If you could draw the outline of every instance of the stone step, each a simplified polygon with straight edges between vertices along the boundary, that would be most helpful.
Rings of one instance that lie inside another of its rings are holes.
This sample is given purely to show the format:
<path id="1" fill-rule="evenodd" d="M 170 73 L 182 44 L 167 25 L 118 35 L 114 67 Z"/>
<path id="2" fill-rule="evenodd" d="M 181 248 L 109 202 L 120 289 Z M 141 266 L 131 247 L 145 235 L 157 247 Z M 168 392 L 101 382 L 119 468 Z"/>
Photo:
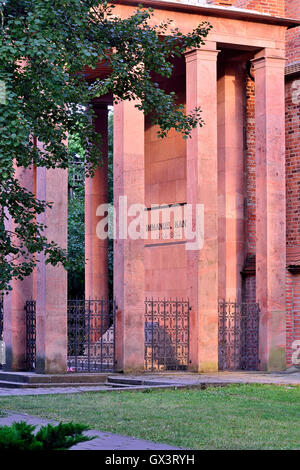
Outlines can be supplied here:
<path id="1" fill-rule="evenodd" d="M 131 385 L 134 386 L 142 385 L 155 386 L 166 385 L 170 385 L 170 383 L 169 382 L 165 382 L 150 380 L 134 379 L 136 378 L 129 377 L 109 376 L 107 380 L 107 384 L 121 384 L 129 386 Z"/>
<path id="2" fill-rule="evenodd" d="M 89 387 L 100 387 L 104 389 L 102 390 L 106 389 L 106 384 L 104 383 L 99 384 L 95 383 L 26 383 L 18 382 L 0 381 L 0 388 L 8 388 L 29 389 L 52 388 L 66 388 Z"/>
<path id="3" fill-rule="evenodd" d="M 47 374 L 41 374 L 22 372 L 0 372 L 0 382 L 11 382 L 25 384 L 38 384 L 40 387 L 43 384 L 50 384 L 53 386 L 60 386 L 61 383 L 69 384 L 70 386 L 73 384 L 89 384 L 93 385 L 102 384 L 106 382 L 109 374 L 103 373 L 79 373 L 57 374 L 53 375 Z"/>
<path id="4" fill-rule="evenodd" d="M 27 386 L 29 385 L 24 383 L 19 382 L 1 381 L 0 379 L 0 388 L 23 388 Z"/>
<path id="5" fill-rule="evenodd" d="M 124 376 L 125 375 L 117 374 L 108 376 L 107 374 L 80 373 L 71 373 L 59 375 L 46 375 L 33 373 L 15 372 L 0 372 L 0 388 L 28 388 L 32 389 L 43 388 L 90 387 L 101 387 L 101 390 L 137 390 L 146 389 L 150 387 L 157 388 L 175 387 L 181 384 L 171 383 Z"/>
<path id="6" fill-rule="evenodd" d="M 105 386 L 111 388 L 125 388 L 123 389 L 129 388 L 134 386 L 131 384 L 126 384 L 117 382 L 113 382 L 113 383 L 107 381 L 104 385 Z"/>

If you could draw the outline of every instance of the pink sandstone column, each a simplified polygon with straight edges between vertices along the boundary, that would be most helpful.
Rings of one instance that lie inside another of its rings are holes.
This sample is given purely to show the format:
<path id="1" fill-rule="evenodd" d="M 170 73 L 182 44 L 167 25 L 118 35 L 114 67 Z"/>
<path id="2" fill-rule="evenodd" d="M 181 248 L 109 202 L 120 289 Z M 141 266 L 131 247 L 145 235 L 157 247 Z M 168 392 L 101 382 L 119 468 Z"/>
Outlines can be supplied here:
<path id="1" fill-rule="evenodd" d="M 4 339 L 6 346 L 6 370 L 10 370 L 17 371 L 26 369 L 26 323 L 25 304 L 27 300 L 32 300 L 33 296 L 33 287 L 34 273 L 21 281 L 14 278 L 11 283 L 12 290 L 8 295 L 4 295 Z M 29 168 L 17 167 L 15 176 L 20 182 L 22 186 L 31 192 L 34 192 L 34 168 Z M 13 220 L 9 218 L 6 228 L 14 233 L 15 224 Z M 20 258 L 19 262 L 23 261 Z"/>
<path id="2" fill-rule="evenodd" d="M 285 289 L 286 261 L 286 210 L 285 187 L 285 108 L 284 85 L 284 68 L 285 64 L 284 51 L 278 50 L 274 51 L 265 49 L 256 55 L 253 61 L 255 69 L 255 105 L 256 137 L 256 263 L 256 298 L 260 305 L 260 337 L 259 341 L 260 363 L 261 370 L 279 370 L 285 368 L 285 349 L 286 341 L 285 334 L 286 312 Z"/>
<path id="3" fill-rule="evenodd" d="M 67 361 L 67 271 L 60 265 L 55 267 L 45 263 L 45 255 L 38 256 L 37 273 L 37 320 L 36 329 L 37 335 L 36 346 L 37 350 L 36 373 L 65 373 Z M 37 198 L 53 203 L 53 207 L 37 217 L 38 221 L 44 223 L 47 227 L 45 233 L 49 241 L 55 241 L 62 248 L 67 248 L 67 221 L 68 199 L 68 188 L 67 171 L 62 169 L 53 169 L 37 168 Z"/>
<path id="4" fill-rule="evenodd" d="M 190 332 L 190 351 L 191 369 L 197 371 L 216 371 L 218 367 L 218 199 L 217 176 L 217 56 L 216 43 L 209 42 L 199 50 L 194 50 L 186 54 L 186 99 L 187 113 L 197 106 L 201 106 L 205 123 L 203 128 L 193 129 L 192 138 L 187 140 L 187 203 L 192 204 L 194 210 L 197 203 L 204 205 L 204 245 L 202 249 L 197 251 L 187 251 L 188 287 L 189 296 L 192 308 Z"/>
<path id="5" fill-rule="evenodd" d="M 130 239 L 126 234 L 122 239 L 122 235 L 118 229 L 120 220 L 119 214 L 120 204 L 119 197 L 126 196 L 128 209 L 133 204 L 144 204 L 144 114 L 135 107 L 136 101 L 125 101 L 114 105 L 114 203 L 117 213 L 117 238 L 114 244 L 114 290 L 118 308 L 116 326 L 116 347 L 117 369 L 126 372 L 144 370 L 144 239 Z M 128 225 L 132 221 L 133 217 L 128 217 Z"/>
<path id="6" fill-rule="evenodd" d="M 219 205 L 219 297 L 228 300 L 241 302 L 241 275 L 244 259 L 244 180 L 243 125 L 244 121 L 243 114 L 243 94 L 244 90 L 242 65 L 239 58 L 235 61 L 228 61 L 224 64 L 221 76 L 218 81 L 218 181 Z"/>
<path id="7" fill-rule="evenodd" d="M 96 212 L 99 205 L 108 203 L 108 110 L 106 105 L 95 106 L 95 112 L 97 116 L 95 120 L 95 129 L 102 137 L 102 143 L 101 148 L 103 164 L 97 169 L 93 178 L 86 178 L 85 185 L 85 248 L 86 252 L 85 281 L 85 299 L 96 299 L 108 297 L 108 240 L 102 240 L 97 237 L 96 231 L 97 225 L 102 218 L 96 216 Z"/>

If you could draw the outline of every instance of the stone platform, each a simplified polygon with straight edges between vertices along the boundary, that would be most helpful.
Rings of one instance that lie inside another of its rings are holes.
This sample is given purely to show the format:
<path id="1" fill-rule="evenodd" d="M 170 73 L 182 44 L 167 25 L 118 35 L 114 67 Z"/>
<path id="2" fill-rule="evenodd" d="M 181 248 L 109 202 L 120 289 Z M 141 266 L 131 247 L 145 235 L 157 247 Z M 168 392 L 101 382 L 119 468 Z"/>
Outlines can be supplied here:
<path id="1" fill-rule="evenodd" d="M 53 387 L 57 386 L 62 387 L 77 386 L 75 385 L 81 386 L 98 385 L 106 382 L 109 374 L 105 373 L 78 373 L 56 374 L 39 374 L 32 372 L 12 372 L 0 371 L 0 388 L 34 388 Z"/>
<path id="2" fill-rule="evenodd" d="M 110 374 L 72 374 L 57 376 L 41 376 L 37 374 L 11 373 L 6 373 L 9 380 L 13 374 L 18 377 L 19 382 L 6 382 L 0 379 L 0 396 L 9 396 L 28 395 L 74 393 L 91 392 L 138 391 L 142 391 L 149 388 L 154 389 L 205 389 L 208 387 L 224 386 L 232 384 L 266 384 L 286 386 L 300 386 L 300 370 L 270 373 L 260 372 L 224 372 L 205 374 L 175 372 L 153 373 L 146 373 L 138 375 Z M 43 383 L 42 379 L 48 381 Z"/>
<path id="3" fill-rule="evenodd" d="M 204 373 L 200 374 L 187 372 L 174 372 L 152 373 L 146 373 L 142 375 L 126 376 L 127 380 L 129 379 L 142 380 L 147 378 L 148 381 L 154 380 L 157 382 L 166 382 L 175 386 L 182 385 L 193 388 L 205 388 L 208 386 L 223 386 L 233 384 L 262 384 L 285 385 L 289 385 L 300 386 L 300 369 L 292 368 L 281 372 L 239 371 L 233 372 L 229 372 Z"/>

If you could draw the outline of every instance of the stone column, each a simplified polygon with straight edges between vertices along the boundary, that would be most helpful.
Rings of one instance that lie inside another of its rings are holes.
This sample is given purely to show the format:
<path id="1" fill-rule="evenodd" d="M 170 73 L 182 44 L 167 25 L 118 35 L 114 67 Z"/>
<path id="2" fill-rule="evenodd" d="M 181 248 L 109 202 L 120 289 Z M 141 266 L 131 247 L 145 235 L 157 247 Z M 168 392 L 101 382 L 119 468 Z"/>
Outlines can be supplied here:
<path id="1" fill-rule="evenodd" d="M 120 225 L 121 220 L 119 213 L 121 206 L 125 204 L 129 209 L 132 204 L 144 204 L 144 114 L 135 107 L 136 101 L 124 101 L 115 105 L 114 110 L 114 204 L 117 216 L 117 237 L 114 244 L 114 290 L 118 308 L 116 326 L 116 345 L 117 369 L 125 372 L 140 371 L 144 369 L 144 279 L 144 239 L 133 239 L 128 236 L 126 220 L 124 230 Z M 119 198 L 124 196 L 128 199 L 122 202 Z M 134 217 L 128 217 L 128 225 Z M 125 208 L 125 216 L 127 212 Z"/>
<path id="2" fill-rule="evenodd" d="M 36 346 L 37 350 L 36 373 L 65 373 L 67 365 L 67 271 L 60 265 L 55 267 L 45 263 L 45 256 L 39 254 L 37 268 L 37 291 Z M 38 221 L 46 225 L 45 235 L 49 241 L 55 241 L 62 248 L 67 248 L 67 228 L 68 188 L 67 171 L 62 169 L 53 169 L 37 168 L 37 198 L 48 202 L 52 202 L 53 206 L 37 217 Z"/>
<path id="3" fill-rule="evenodd" d="M 108 298 L 108 240 L 103 240 L 98 237 L 96 231 L 97 225 L 103 216 L 99 218 L 96 214 L 99 205 L 108 203 L 108 108 L 104 105 L 95 106 L 96 119 L 95 120 L 95 129 L 102 137 L 102 142 L 101 149 L 103 162 L 96 171 L 93 178 L 86 178 L 85 185 L 85 254 L 86 258 L 85 275 L 85 299 L 91 299 Z"/>
<path id="4" fill-rule="evenodd" d="M 199 250 L 187 251 L 187 273 L 189 297 L 192 306 L 190 332 L 190 351 L 191 369 L 197 371 L 216 371 L 218 367 L 218 199 L 217 176 L 217 56 L 216 43 L 208 42 L 203 48 L 186 53 L 186 100 L 187 112 L 192 111 L 196 106 L 201 106 L 205 123 L 203 128 L 198 127 L 192 131 L 192 138 L 187 140 L 187 203 L 192 205 L 195 214 L 195 204 L 204 204 L 204 246 Z"/>
<path id="5" fill-rule="evenodd" d="M 265 49 L 256 55 L 253 61 L 255 72 L 255 115 L 256 137 L 256 298 L 261 310 L 260 317 L 260 333 L 259 344 L 260 364 L 261 370 L 279 370 L 285 368 L 285 357 L 286 339 L 285 335 L 286 317 L 285 283 L 286 269 L 286 208 L 285 185 L 285 106 L 284 83 L 284 68 L 285 64 L 284 51 L 278 50 L 274 51 Z"/>
<path id="6" fill-rule="evenodd" d="M 3 334 L 6 347 L 6 363 L 5 370 L 20 371 L 26 369 L 26 320 L 25 305 L 26 301 L 33 299 L 34 291 L 34 274 L 32 274 L 21 281 L 14 278 L 11 282 L 12 291 L 8 294 L 4 296 L 4 330 Z M 29 191 L 34 193 L 34 168 L 29 168 L 17 167 L 15 177 L 20 181 L 21 185 Z M 6 225 L 6 229 L 14 233 L 15 223 L 10 217 Z M 14 239 L 18 243 L 17 238 Z M 19 258 L 19 262 L 23 261 Z"/>
<path id="7" fill-rule="evenodd" d="M 244 261 L 244 144 L 243 128 L 244 120 L 243 111 L 244 101 L 243 97 L 244 91 L 242 64 L 240 60 L 228 61 L 224 64 L 221 76 L 218 81 L 218 181 L 219 205 L 219 298 L 241 302 L 242 292 L 242 284 L 241 273 Z"/>

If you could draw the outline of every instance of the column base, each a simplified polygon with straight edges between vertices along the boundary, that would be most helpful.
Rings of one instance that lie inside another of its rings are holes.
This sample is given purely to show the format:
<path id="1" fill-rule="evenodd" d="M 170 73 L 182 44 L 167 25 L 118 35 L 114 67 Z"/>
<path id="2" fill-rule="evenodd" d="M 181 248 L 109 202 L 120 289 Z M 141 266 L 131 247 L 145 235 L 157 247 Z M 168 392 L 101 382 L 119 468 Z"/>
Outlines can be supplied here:
<path id="1" fill-rule="evenodd" d="M 45 360 L 45 358 L 37 358 L 36 363 L 36 367 L 35 372 L 38 374 L 66 374 L 67 372 L 67 362 L 66 360 L 62 362 L 63 361 L 49 360 Z"/>
<path id="2" fill-rule="evenodd" d="M 202 363 L 192 365 L 187 369 L 191 372 L 198 373 L 213 373 L 218 372 L 218 363 L 212 362 L 202 362 Z"/>
<path id="3" fill-rule="evenodd" d="M 2 370 L 5 371 L 19 372 L 26 371 L 26 358 L 24 354 L 17 356 L 13 354 L 13 350 L 10 346 L 6 346 L 6 352 L 5 350 L 6 359 L 6 363 L 2 365 Z"/>
<path id="4" fill-rule="evenodd" d="M 261 362 L 260 366 L 260 370 L 263 371 L 272 372 L 281 371 L 286 369 L 286 350 L 282 348 L 274 348 L 269 351 L 269 356 L 266 362 Z"/>

